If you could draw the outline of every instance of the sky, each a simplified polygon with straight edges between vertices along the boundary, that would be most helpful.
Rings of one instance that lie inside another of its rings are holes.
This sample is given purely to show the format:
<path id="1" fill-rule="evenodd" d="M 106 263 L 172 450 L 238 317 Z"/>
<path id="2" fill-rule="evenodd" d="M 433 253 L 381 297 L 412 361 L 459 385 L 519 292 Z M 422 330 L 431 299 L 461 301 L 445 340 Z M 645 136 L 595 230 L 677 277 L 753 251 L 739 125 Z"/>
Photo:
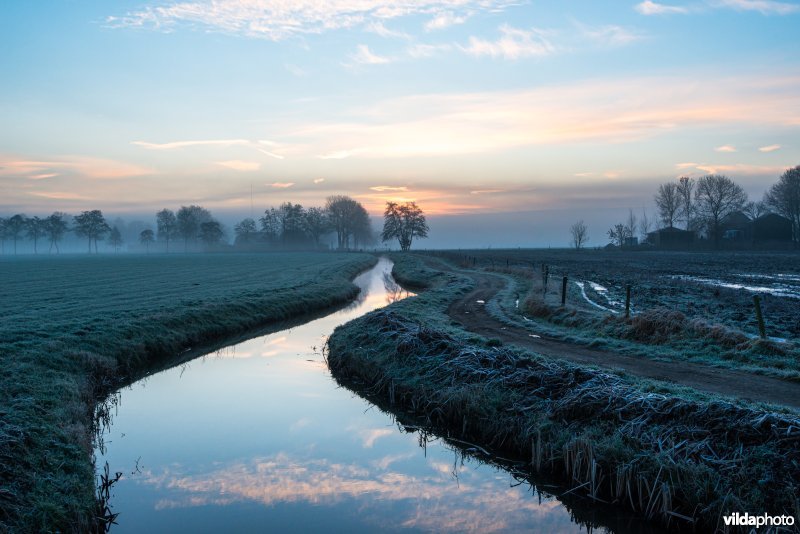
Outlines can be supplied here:
<path id="1" fill-rule="evenodd" d="M 629 209 L 654 217 L 653 196 L 658 184 L 686 175 L 725 174 L 742 185 L 754 201 L 787 169 L 800 163 L 800 2 L 769 0 L 625 1 L 387 0 L 121 0 L 117 1 L 7 0 L 0 5 L 0 215 L 96 209 L 118 216 L 150 217 L 158 209 L 198 203 L 231 222 L 287 201 L 320 206 L 330 194 L 347 194 L 362 202 L 377 219 L 387 201 L 416 201 L 429 216 L 432 237 L 422 246 L 566 246 L 569 225 L 581 218 L 589 224 L 590 244 L 605 244 L 607 227 L 626 218 Z"/>

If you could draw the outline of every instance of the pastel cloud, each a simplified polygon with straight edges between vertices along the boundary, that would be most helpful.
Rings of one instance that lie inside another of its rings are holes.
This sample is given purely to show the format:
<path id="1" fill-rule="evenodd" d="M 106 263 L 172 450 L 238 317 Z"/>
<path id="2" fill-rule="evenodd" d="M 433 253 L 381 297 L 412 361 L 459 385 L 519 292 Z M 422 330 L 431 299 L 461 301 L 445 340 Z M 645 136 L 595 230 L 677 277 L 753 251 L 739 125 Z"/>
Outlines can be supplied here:
<path id="1" fill-rule="evenodd" d="M 217 162 L 217 166 L 218 165 L 234 170 L 246 172 L 249 171 L 256 171 L 260 169 L 261 165 L 260 163 L 256 162 L 237 160 L 230 160 L 226 161 Z"/>
<path id="2" fill-rule="evenodd" d="M 155 143 L 143 141 L 133 141 L 131 144 L 150 150 L 171 150 L 201 146 L 199 147 L 216 146 L 222 147 L 239 146 L 251 146 L 253 142 L 245 139 L 219 139 L 217 140 L 200 140 L 178 141 L 162 143 Z"/>
<path id="3" fill-rule="evenodd" d="M 86 200 L 90 198 L 76 193 L 71 192 L 51 191 L 38 191 L 36 192 L 29 192 L 30 195 L 48 199 L 57 200 Z"/>
<path id="4" fill-rule="evenodd" d="M 757 11 L 764 15 L 785 15 L 800 12 L 800 5 L 770 0 L 716 0 L 711 3 L 716 7 L 725 7 L 734 9 L 740 11 Z"/>
<path id="5" fill-rule="evenodd" d="M 737 152 L 737 150 L 734 146 L 728 145 L 723 145 L 715 148 L 715 151 L 719 152 L 728 153 L 732 153 Z"/>
<path id="6" fill-rule="evenodd" d="M 604 46 L 623 46 L 642 39 L 643 35 L 633 30 L 616 25 L 609 25 L 594 27 L 585 25 L 580 23 L 576 23 L 584 37 L 597 44 Z"/>
<path id="7" fill-rule="evenodd" d="M 495 12 L 513 4 L 512 0 L 403 0 L 399 2 L 391 0 L 361 0 L 357 2 L 320 2 L 316 0 L 295 0 L 288 2 L 281 0 L 196 0 L 192 1 L 173 1 L 132 11 L 120 16 L 107 17 L 106 24 L 114 28 L 143 28 L 161 31 L 170 31 L 182 27 L 278 41 L 298 36 L 358 27 L 365 27 L 380 34 L 380 24 L 388 20 L 411 16 L 429 15 L 435 20 L 439 17 L 450 17 L 455 20 L 469 12 Z"/>
<path id="8" fill-rule="evenodd" d="M 391 58 L 377 55 L 370 50 L 368 46 L 364 44 L 361 44 L 357 46 L 356 52 L 350 55 L 349 58 L 352 63 L 359 65 L 376 65 L 387 64 L 393 61 Z"/>
<path id="9" fill-rule="evenodd" d="M 408 191 L 408 187 L 402 186 L 396 186 L 398 187 L 390 186 L 374 186 L 369 189 L 379 192 L 392 191 L 401 191 L 403 192 Z"/>
<path id="10" fill-rule="evenodd" d="M 523 30 L 505 24 L 499 27 L 500 36 L 495 42 L 473 36 L 469 37 L 469 46 L 461 47 L 464 52 L 475 57 L 483 57 L 500 58 L 510 60 L 515 60 L 523 58 L 549 56 L 556 52 L 556 48 L 547 37 L 545 32 L 539 29 Z"/>
<path id="11" fill-rule="evenodd" d="M 40 180 L 61 175 L 75 175 L 93 179 L 121 179 L 145 175 L 154 173 L 154 170 L 143 166 L 121 161 L 86 156 L 70 155 L 51 160 L 31 160 L 0 157 L 0 176 L 21 177 L 34 180 Z"/>
<path id="12" fill-rule="evenodd" d="M 455 25 L 462 24 L 467 21 L 467 16 L 460 16 L 450 12 L 443 12 L 433 18 L 426 23 L 424 27 L 428 31 L 440 30 Z"/>
<path id="13" fill-rule="evenodd" d="M 271 187 L 280 189 L 284 189 L 289 188 L 295 185 L 295 183 L 291 182 L 276 182 L 269 184 Z"/>
<path id="14" fill-rule="evenodd" d="M 759 150 L 761 152 L 767 153 L 779 150 L 782 148 L 781 145 L 775 144 L 771 145 L 765 146 L 764 147 L 760 147 Z"/>
<path id="15" fill-rule="evenodd" d="M 636 5 L 634 9 L 641 14 L 646 15 L 657 15 L 680 14 L 686 14 L 689 10 L 685 7 L 657 3 L 650 0 L 646 0 Z"/>
<path id="16" fill-rule="evenodd" d="M 690 128 L 728 126 L 733 125 L 795 127 L 800 124 L 800 95 L 795 89 L 800 79 L 790 76 L 777 78 L 732 77 L 721 79 L 714 94 L 704 91 L 701 84 L 686 83 L 684 78 L 659 77 L 606 80 L 582 80 L 571 84 L 539 87 L 535 89 L 476 93 L 417 95 L 379 101 L 374 106 L 340 110 L 346 121 L 317 122 L 298 126 L 286 135 L 322 152 L 318 159 L 373 158 L 397 158 L 495 152 L 526 146 L 594 141 L 616 143 L 645 139 Z"/>

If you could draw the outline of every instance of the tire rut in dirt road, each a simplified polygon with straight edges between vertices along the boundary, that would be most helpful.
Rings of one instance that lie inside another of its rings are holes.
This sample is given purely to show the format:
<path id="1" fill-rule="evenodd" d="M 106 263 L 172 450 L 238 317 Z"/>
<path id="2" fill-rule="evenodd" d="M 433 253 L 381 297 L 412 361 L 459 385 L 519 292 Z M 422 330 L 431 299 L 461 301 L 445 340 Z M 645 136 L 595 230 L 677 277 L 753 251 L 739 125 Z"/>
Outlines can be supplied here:
<path id="1" fill-rule="evenodd" d="M 800 384 L 771 377 L 683 361 L 662 362 L 643 357 L 630 356 L 584 347 L 560 340 L 534 336 L 527 330 L 505 325 L 490 315 L 484 306 L 506 285 L 501 277 L 485 273 L 466 271 L 457 271 L 472 278 L 476 284 L 474 289 L 450 305 L 446 313 L 468 331 L 490 338 L 495 338 L 545 356 L 558 358 L 581 364 L 588 364 L 622 370 L 633 375 L 688 386 L 704 392 L 770 403 L 800 409 Z"/>

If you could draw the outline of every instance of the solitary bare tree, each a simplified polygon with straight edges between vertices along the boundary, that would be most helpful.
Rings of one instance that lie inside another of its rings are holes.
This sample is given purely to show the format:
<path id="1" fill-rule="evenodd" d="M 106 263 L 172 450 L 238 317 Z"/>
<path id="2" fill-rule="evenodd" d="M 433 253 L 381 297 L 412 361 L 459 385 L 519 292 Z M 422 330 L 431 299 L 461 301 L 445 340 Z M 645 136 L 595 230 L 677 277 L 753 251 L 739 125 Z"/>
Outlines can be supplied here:
<path id="1" fill-rule="evenodd" d="M 570 228 L 570 232 L 572 240 L 572 244 L 576 250 L 580 249 L 585 245 L 588 240 L 588 228 L 584 221 L 580 220 L 572 225 Z"/>
<path id="2" fill-rule="evenodd" d="M 708 230 L 709 235 L 717 246 L 721 235 L 721 223 L 724 218 L 735 211 L 742 210 L 747 200 L 747 196 L 743 189 L 729 178 L 721 175 L 708 175 L 698 179 L 695 197 L 698 213 L 702 218 Z"/>
<path id="3" fill-rule="evenodd" d="M 780 214 L 788 218 L 792 221 L 792 233 L 795 246 L 800 245 L 800 166 L 797 166 L 784 172 L 779 179 L 779 181 L 768 190 L 765 196 L 766 203 L 773 209 Z"/>
<path id="4" fill-rule="evenodd" d="M 381 234 L 381 238 L 384 242 L 396 238 L 400 245 L 402 251 L 409 251 L 414 237 L 426 238 L 429 229 L 423 211 L 413 202 L 408 202 L 402 205 L 392 202 L 387 202 L 386 208 L 384 214 L 384 226 Z"/>
<path id="5" fill-rule="evenodd" d="M 657 193 L 654 198 L 659 214 L 661 221 L 665 227 L 673 227 L 677 216 L 681 206 L 681 197 L 679 189 L 679 184 L 671 182 L 660 185 Z"/>

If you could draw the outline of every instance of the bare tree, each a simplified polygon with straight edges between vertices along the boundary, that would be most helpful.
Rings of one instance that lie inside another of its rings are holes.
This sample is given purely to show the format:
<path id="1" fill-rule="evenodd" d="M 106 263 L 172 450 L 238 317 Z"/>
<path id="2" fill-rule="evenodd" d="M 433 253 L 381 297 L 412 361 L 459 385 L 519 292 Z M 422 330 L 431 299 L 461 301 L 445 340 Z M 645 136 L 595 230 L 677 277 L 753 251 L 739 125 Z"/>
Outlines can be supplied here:
<path id="1" fill-rule="evenodd" d="M 631 237 L 627 224 L 623 223 L 618 223 L 608 230 L 608 236 L 611 243 L 616 245 L 621 248 L 624 246 L 628 238 Z"/>
<path id="2" fill-rule="evenodd" d="M 100 210 L 83 211 L 80 215 L 74 216 L 74 224 L 73 231 L 80 237 L 84 237 L 88 238 L 89 252 L 90 254 L 93 241 L 96 254 L 97 252 L 97 240 L 100 239 L 111 230 Z"/>
<path id="3" fill-rule="evenodd" d="M 34 253 L 38 255 L 38 240 L 44 236 L 44 220 L 37 216 L 34 216 L 26 220 L 26 226 L 27 230 L 26 234 L 28 238 L 32 240 L 34 245 Z"/>
<path id="4" fill-rule="evenodd" d="M 157 225 L 158 239 L 165 242 L 166 250 L 167 254 L 169 251 L 169 243 L 172 238 L 177 236 L 177 219 L 175 214 L 172 210 L 164 209 L 156 213 Z"/>
<path id="5" fill-rule="evenodd" d="M 673 227 L 677 216 L 681 208 L 681 196 L 679 190 L 679 184 L 671 182 L 659 185 L 658 191 L 654 198 L 656 206 L 658 210 L 661 221 L 665 227 Z"/>
<path id="6" fill-rule="evenodd" d="M 584 246 L 588 240 L 588 226 L 581 220 L 573 224 L 570 228 L 571 243 L 576 250 L 580 250 Z"/>
<path id="7" fill-rule="evenodd" d="M 155 240 L 155 235 L 152 229 L 146 229 L 141 231 L 139 238 L 141 244 L 145 245 L 147 254 L 149 252 L 149 247 Z"/>
<path id="8" fill-rule="evenodd" d="M 795 246 L 800 246 L 800 166 L 797 166 L 784 172 L 780 177 L 778 182 L 770 187 L 765 196 L 765 200 L 768 205 L 778 213 L 791 220 L 792 224 L 792 233 Z"/>
<path id="9" fill-rule="evenodd" d="M 5 234 L 13 240 L 14 248 L 14 253 L 16 256 L 17 250 L 17 242 L 20 237 L 20 234 L 24 231 L 27 226 L 27 217 L 23 214 L 17 214 L 8 218 L 5 223 Z"/>
<path id="10" fill-rule="evenodd" d="M 66 233 L 68 231 L 67 214 L 60 212 L 55 212 L 44 220 L 44 227 L 45 233 L 50 243 L 50 247 L 49 252 L 52 252 L 53 247 L 55 247 L 57 253 L 60 253 L 58 244 Z"/>
<path id="11" fill-rule="evenodd" d="M 695 206 L 693 200 L 693 194 L 695 186 L 695 180 L 689 177 L 683 176 L 685 177 L 680 177 L 677 186 L 677 191 L 679 198 L 679 215 L 685 223 L 687 231 L 688 230 L 692 229 L 695 213 Z"/>
<path id="12" fill-rule="evenodd" d="M 234 226 L 234 232 L 236 236 L 235 242 L 245 244 L 252 242 L 255 238 L 257 234 L 257 229 L 255 220 L 251 218 L 245 218 Z"/>
<path id="13" fill-rule="evenodd" d="M 114 252 L 117 253 L 119 249 L 123 242 L 123 238 L 119 229 L 116 225 L 111 229 L 108 239 L 110 245 L 114 247 Z"/>
<path id="14" fill-rule="evenodd" d="M 748 201 L 744 206 L 742 211 L 752 220 L 755 220 L 769 212 L 767 205 L 764 201 Z"/>
<path id="15" fill-rule="evenodd" d="M 721 175 L 708 175 L 698 179 L 695 197 L 697 212 L 703 220 L 714 243 L 718 245 L 721 234 L 721 222 L 725 217 L 734 212 L 742 209 L 747 201 L 747 196 L 743 189 L 729 178 Z"/>
<path id="16" fill-rule="evenodd" d="M 194 205 L 188 207 L 184 206 L 180 208 L 176 216 L 177 228 L 177 234 L 184 239 L 184 252 L 188 251 L 188 241 L 194 241 L 200 236 L 201 226 L 204 223 L 213 221 L 213 218 L 208 210 L 200 206 Z"/>
<path id="17" fill-rule="evenodd" d="M 319 247 L 320 238 L 331 230 L 331 226 L 327 214 L 323 208 L 315 207 L 311 207 L 306 210 L 304 224 L 306 232 L 314 242 L 315 247 Z"/>
<path id="18" fill-rule="evenodd" d="M 339 195 L 327 197 L 325 209 L 332 228 L 337 233 L 337 245 L 339 249 L 349 249 L 351 241 L 358 235 L 362 237 L 372 233 L 368 214 L 361 204 L 347 196 Z"/>
<path id="19" fill-rule="evenodd" d="M 207 248 L 211 248 L 220 244 L 224 237 L 224 231 L 220 222 L 213 219 L 200 223 L 199 237 L 206 246 Z"/>
<path id="20" fill-rule="evenodd" d="M 408 202 L 401 205 L 393 202 L 387 202 L 384 214 L 384 226 L 381 234 L 381 238 L 384 242 L 396 238 L 400 245 L 402 251 L 408 251 L 412 244 L 414 237 L 426 238 L 429 230 L 423 211 L 417 206 L 415 202 Z"/>

